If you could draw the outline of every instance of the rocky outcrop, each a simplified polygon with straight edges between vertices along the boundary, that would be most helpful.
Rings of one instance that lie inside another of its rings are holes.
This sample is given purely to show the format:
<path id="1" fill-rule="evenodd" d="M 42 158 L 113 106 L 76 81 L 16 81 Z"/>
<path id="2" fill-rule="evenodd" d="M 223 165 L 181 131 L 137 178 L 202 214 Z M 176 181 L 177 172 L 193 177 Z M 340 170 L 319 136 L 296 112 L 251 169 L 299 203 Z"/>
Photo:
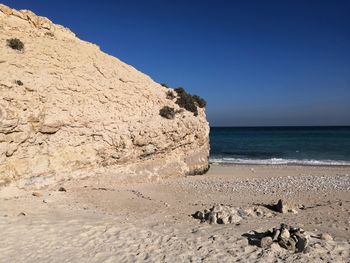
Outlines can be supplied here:
<path id="1" fill-rule="evenodd" d="M 167 98 L 168 89 L 154 82 L 151 78 L 119 60 L 100 51 L 99 46 L 80 40 L 69 30 L 53 23 L 46 18 L 37 16 L 30 11 L 24 10 L 18 11 L 0 4 L 0 186 L 14 181 L 19 186 L 31 185 L 37 183 L 44 184 L 67 178 L 110 173 L 116 180 L 122 178 L 127 180 L 134 177 L 153 180 L 157 178 L 197 173 L 208 168 L 209 141 L 209 128 L 204 109 L 198 107 L 198 117 L 186 110 L 181 110 L 175 101 Z M 164 106 L 174 108 L 177 113 L 173 119 L 162 118 L 159 113 Z M 7 45 L 8 39 L 17 38 L 24 44 L 24 50 L 16 50 Z"/>

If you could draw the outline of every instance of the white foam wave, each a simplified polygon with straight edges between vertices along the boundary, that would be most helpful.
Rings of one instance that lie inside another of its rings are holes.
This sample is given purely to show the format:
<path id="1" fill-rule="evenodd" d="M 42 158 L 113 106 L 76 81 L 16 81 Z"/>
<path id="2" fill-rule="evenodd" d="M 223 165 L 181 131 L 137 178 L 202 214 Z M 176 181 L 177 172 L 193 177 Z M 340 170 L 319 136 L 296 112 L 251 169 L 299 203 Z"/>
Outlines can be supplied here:
<path id="1" fill-rule="evenodd" d="M 280 158 L 262 159 L 249 159 L 235 158 L 225 157 L 221 158 L 211 157 L 209 161 L 213 163 L 234 164 L 260 164 L 269 165 L 288 164 L 309 165 L 313 165 L 318 166 L 316 165 L 345 166 L 350 166 L 350 161 L 346 161 L 324 160 L 316 160 L 304 159 L 300 160 L 296 159 L 284 159 Z"/>

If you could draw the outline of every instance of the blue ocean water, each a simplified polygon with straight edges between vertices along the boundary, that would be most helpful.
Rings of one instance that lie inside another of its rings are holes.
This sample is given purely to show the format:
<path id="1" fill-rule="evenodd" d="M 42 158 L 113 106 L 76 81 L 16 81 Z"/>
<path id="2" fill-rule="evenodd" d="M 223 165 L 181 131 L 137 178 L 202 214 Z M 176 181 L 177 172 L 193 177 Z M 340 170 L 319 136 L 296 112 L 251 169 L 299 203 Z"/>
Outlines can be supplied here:
<path id="1" fill-rule="evenodd" d="M 288 164 L 321 165 L 350 165 L 350 126 L 344 127 L 248 127 L 244 128 L 228 127 L 211 127 L 210 136 L 211 153 L 210 158 L 210 162 L 227 163 L 266 164 Z"/>

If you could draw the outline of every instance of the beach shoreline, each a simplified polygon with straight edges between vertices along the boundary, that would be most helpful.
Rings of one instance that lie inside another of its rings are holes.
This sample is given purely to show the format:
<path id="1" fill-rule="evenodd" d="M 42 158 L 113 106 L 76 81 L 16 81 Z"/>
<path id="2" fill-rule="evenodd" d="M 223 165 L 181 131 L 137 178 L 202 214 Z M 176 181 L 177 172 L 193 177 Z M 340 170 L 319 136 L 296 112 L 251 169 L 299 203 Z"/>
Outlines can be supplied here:
<path id="1" fill-rule="evenodd" d="M 319 167 L 317 166 L 324 167 L 350 167 L 350 162 L 346 161 L 324 160 L 296 160 L 282 159 L 278 159 L 278 162 L 273 159 L 262 160 L 246 159 L 237 159 L 227 160 L 223 159 L 219 159 L 215 160 L 209 159 L 209 164 L 220 165 L 263 165 L 270 166 L 268 165 L 277 166 L 312 166 Z"/>
<path id="2" fill-rule="evenodd" d="M 296 164 L 292 163 L 280 164 L 270 164 L 252 163 L 248 163 L 250 164 L 244 163 L 232 163 L 226 162 L 228 163 L 222 162 L 217 162 L 209 161 L 209 163 L 210 165 L 219 166 L 229 167 L 234 166 L 268 166 L 266 167 L 272 166 L 281 167 L 285 166 L 290 167 L 305 167 L 303 166 L 310 167 L 315 167 L 337 168 L 335 167 L 344 168 L 349 168 L 349 173 L 350 171 L 350 163 L 349 165 L 337 164 L 333 165 L 325 164 L 316 164 L 318 165 L 312 164 Z"/>

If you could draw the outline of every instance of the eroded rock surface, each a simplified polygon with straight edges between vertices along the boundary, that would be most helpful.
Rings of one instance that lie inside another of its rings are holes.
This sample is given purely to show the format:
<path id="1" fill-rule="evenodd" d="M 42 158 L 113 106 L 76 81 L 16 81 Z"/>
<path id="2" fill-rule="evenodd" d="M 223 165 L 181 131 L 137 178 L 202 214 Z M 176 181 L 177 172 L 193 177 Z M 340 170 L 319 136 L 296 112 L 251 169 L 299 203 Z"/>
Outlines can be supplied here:
<path id="1" fill-rule="evenodd" d="M 208 168 L 209 140 L 209 128 L 203 109 L 198 108 L 198 117 L 186 110 L 180 111 L 180 107 L 166 96 L 168 89 L 154 82 L 151 78 L 119 60 L 100 51 L 98 46 L 78 39 L 70 30 L 54 24 L 46 18 L 37 16 L 30 11 L 24 10 L 19 11 L 0 5 L 0 186 L 15 182 L 20 186 L 36 184 L 46 184 L 66 178 L 109 173 L 118 176 L 122 173 L 127 181 L 131 178 L 153 179 L 161 177 L 176 176 L 198 172 Z M 160 116 L 158 111 L 166 105 L 178 111 L 174 119 L 167 119 Z M 17 38 L 23 42 L 25 48 L 21 51 L 15 50 L 6 45 L 7 39 Z"/>

